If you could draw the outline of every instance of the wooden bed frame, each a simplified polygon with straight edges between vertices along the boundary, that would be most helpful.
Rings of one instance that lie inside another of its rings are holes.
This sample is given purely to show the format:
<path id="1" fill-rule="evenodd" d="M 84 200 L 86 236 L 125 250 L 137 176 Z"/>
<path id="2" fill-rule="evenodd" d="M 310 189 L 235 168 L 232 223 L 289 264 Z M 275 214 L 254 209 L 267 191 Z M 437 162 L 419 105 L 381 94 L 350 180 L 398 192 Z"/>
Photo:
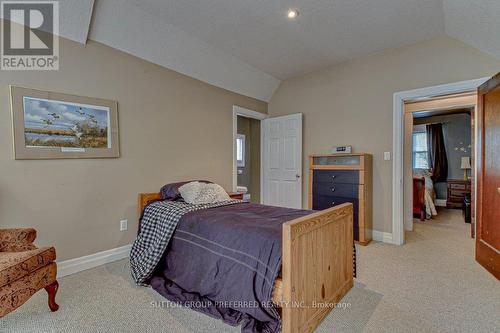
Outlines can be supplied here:
<path id="1" fill-rule="evenodd" d="M 281 309 L 282 333 L 298 333 L 313 332 L 320 323 L 343 297 L 353 286 L 353 207 L 351 203 L 340 205 L 287 222 L 283 224 L 282 265 L 282 278 L 276 285 L 282 286 L 281 304 L 275 304 Z M 139 217 L 147 203 L 161 199 L 159 193 L 140 193 L 138 199 L 139 203 L 138 207 Z"/>
<path id="2" fill-rule="evenodd" d="M 425 201 L 425 177 L 413 177 L 413 216 L 418 215 L 421 221 L 425 221 L 426 214 Z"/>

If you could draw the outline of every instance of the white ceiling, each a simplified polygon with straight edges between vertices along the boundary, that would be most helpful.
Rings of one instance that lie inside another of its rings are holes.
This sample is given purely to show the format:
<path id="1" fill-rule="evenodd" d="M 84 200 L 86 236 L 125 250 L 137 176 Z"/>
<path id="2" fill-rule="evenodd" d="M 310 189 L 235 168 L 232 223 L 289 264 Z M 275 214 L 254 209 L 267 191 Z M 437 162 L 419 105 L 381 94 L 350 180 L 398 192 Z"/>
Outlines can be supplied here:
<path id="1" fill-rule="evenodd" d="M 464 42 L 479 49 L 484 52 L 494 56 L 500 59 L 500 0 L 444 0 L 445 24 L 445 30 L 448 35 Z"/>
<path id="2" fill-rule="evenodd" d="M 206 42 L 280 79 L 285 79 L 322 68 L 373 52 L 415 43 L 444 33 L 443 9 L 442 0 L 276 0 L 272 1 L 252 0 L 127 0 L 146 11 Z M 287 10 L 291 6 L 299 10 L 299 17 L 292 22 L 286 17 Z"/>
<path id="3" fill-rule="evenodd" d="M 386 49 L 412 44 L 446 34 L 473 46 L 500 59 L 500 0 L 96 0 L 72 0 L 60 0 L 60 35 L 84 44 L 89 38 L 219 87 L 268 102 L 282 80 L 329 67 L 342 62 Z M 286 18 L 287 8 L 298 8 L 300 15 L 292 22 Z"/>
<path id="4" fill-rule="evenodd" d="M 65 37 L 83 44 L 85 44 L 87 40 L 91 21 L 94 3 L 94 0 L 61 0 L 59 5 L 60 15 L 59 13 L 60 23 L 60 33 Z"/>
<path id="5" fill-rule="evenodd" d="M 143 10 L 142 6 L 135 6 L 124 0 L 97 0 L 90 36 L 91 39 L 124 51 L 152 62 L 219 87 L 261 100 L 268 101 L 281 82 L 271 75 L 212 45 L 203 41 L 167 22 L 159 16 Z"/>
<path id="6" fill-rule="evenodd" d="M 94 3 L 95 0 L 59 0 L 59 34 L 67 38 L 83 44 L 87 43 L 88 34 L 91 22 Z M 36 2 L 36 0 L 23 0 L 26 1 L 32 1 Z M 21 24 L 23 22 L 17 22 Z"/>

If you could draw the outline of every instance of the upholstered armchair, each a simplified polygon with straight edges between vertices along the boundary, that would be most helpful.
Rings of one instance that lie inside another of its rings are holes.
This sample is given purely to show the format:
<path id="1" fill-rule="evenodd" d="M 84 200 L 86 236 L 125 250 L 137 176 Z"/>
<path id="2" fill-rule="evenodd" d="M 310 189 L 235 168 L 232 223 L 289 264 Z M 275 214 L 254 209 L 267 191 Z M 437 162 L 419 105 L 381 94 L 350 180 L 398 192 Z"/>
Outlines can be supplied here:
<path id="1" fill-rule="evenodd" d="M 53 311 L 58 311 L 58 306 L 55 301 L 55 296 L 58 288 L 58 284 L 56 279 L 57 269 L 55 261 L 56 255 L 54 247 L 37 248 L 33 243 L 36 237 L 36 231 L 33 229 L 0 229 L 0 318 L 18 308 L 23 304 L 35 293 L 39 290 L 45 288 L 48 294 L 48 299 L 49 308 Z"/>

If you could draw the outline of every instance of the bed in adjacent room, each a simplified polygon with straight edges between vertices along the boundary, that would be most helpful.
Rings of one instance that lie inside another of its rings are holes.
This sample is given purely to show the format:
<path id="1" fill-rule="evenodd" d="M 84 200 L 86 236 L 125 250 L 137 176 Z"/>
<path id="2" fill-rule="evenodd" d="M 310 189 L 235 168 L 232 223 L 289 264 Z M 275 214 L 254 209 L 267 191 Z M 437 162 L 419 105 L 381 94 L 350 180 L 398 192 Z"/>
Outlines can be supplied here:
<path id="1" fill-rule="evenodd" d="M 131 262 L 132 274 L 137 284 L 150 286 L 169 300 L 194 309 L 233 325 L 242 325 L 242 332 L 311 332 L 353 285 L 353 244 L 352 223 L 353 213 L 351 204 L 342 205 L 318 212 L 260 205 L 229 199 L 213 202 L 189 203 L 175 195 L 175 188 L 188 182 L 166 185 L 160 193 L 139 193 L 140 230 L 131 252 Z"/>
<path id="2" fill-rule="evenodd" d="M 421 217 L 421 220 L 428 219 L 432 218 L 433 216 L 437 216 L 437 212 L 435 202 L 436 195 L 433 182 L 429 171 L 420 169 L 418 169 L 413 171 L 413 191 L 414 195 L 413 210 L 414 214 L 418 212 Z"/>

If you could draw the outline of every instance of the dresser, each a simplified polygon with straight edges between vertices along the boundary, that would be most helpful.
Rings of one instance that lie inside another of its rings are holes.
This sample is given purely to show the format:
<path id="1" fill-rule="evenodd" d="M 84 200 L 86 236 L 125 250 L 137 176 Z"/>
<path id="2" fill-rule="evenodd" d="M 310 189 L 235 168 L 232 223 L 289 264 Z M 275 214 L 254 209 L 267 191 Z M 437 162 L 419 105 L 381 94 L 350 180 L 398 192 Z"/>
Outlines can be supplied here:
<path id="1" fill-rule="evenodd" d="M 353 225 L 354 227 L 353 233 L 355 241 L 362 245 L 368 244 L 372 238 L 372 156 L 369 154 L 335 154 L 333 155 L 311 155 L 309 158 L 309 196 L 308 201 L 310 209 L 321 210 L 345 203 L 352 203 L 354 207 Z"/>
<path id="2" fill-rule="evenodd" d="M 447 208 L 455 208 L 460 209 L 464 208 L 464 202 L 465 196 L 471 194 L 471 180 L 448 180 L 447 184 L 448 188 L 447 193 Z"/>

